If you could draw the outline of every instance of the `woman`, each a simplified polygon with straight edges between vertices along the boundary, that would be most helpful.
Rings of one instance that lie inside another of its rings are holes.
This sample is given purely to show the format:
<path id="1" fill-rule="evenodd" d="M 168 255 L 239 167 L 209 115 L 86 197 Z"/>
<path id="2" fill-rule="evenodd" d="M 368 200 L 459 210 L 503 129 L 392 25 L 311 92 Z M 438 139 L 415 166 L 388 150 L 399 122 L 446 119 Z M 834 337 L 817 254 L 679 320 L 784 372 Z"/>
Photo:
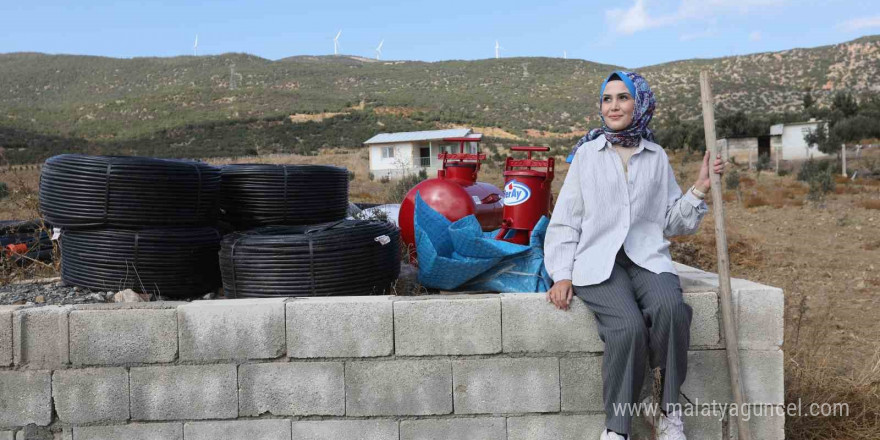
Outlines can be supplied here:
<path id="1" fill-rule="evenodd" d="M 665 237 L 694 233 L 708 208 L 703 199 L 710 188 L 708 150 L 695 183 L 683 194 L 677 183 L 666 152 L 653 141 L 653 134 L 648 128 L 655 106 L 654 96 L 644 78 L 633 72 L 615 71 L 603 82 L 600 92 L 600 113 L 604 127 L 593 130 L 578 143 L 569 159 L 571 163 L 549 224 L 545 240 L 545 266 L 555 283 L 547 293 L 547 299 L 560 309 L 568 310 L 573 294 L 581 299 L 595 315 L 600 337 L 606 345 L 602 366 L 606 427 L 599 440 L 627 439 L 631 428 L 632 411 L 620 413 L 619 407 L 636 403 L 644 378 L 646 356 L 652 369 L 660 366 L 663 382 L 662 414 L 657 425 L 660 440 L 685 440 L 680 417 L 669 404 L 677 404 L 680 386 L 685 380 L 692 308 L 683 302 L 682 292 Z M 724 164 L 717 158 L 713 167 L 714 173 L 723 174 Z"/>

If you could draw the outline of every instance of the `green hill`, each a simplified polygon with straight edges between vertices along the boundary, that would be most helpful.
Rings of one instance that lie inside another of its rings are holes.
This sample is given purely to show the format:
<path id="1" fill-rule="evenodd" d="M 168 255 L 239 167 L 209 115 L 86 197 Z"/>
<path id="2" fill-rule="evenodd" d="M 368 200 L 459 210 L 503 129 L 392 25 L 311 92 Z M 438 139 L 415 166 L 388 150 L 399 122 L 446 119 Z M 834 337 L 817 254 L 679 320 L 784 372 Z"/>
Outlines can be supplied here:
<path id="1" fill-rule="evenodd" d="M 307 153 L 323 146 L 355 146 L 376 132 L 429 128 L 447 123 L 500 128 L 523 138 L 537 129 L 559 134 L 545 142 L 567 146 L 579 131 L 596 126 L 596 90 L 605 73 L 618 67 L 584 61 L 553 58 L 512 58 L 444 62 L 379 61 L 347 56 L 297 56 L 274 61 L 246 54 L 190 57 L 116 59 L 103 57 L 16 53 L 0 55 L 0 144 L 11 162 L 37 161 L 62 151 L 114 152 L 168 156 L 206 156 L 288 151 Z M 759 115 L 800 111 L 804 89 L 812 90 L 819 106 L 829 105 L 831 93 L 842 90 L 860 94 L 880 85 L 880 35 L 831 46 L 703 60 L 679 61 L 636 69 L 648 79 L 658 96 L 657 120 L 660 126 L 672 116 L 688 121 L 700 117 L 698 71 L 703 68 L 712 70 L 718 115 L 738 111 Z M 291 114 L 343 113 L 307 123 Z M 233 64 L 235 89 L 230 88 Z"/>

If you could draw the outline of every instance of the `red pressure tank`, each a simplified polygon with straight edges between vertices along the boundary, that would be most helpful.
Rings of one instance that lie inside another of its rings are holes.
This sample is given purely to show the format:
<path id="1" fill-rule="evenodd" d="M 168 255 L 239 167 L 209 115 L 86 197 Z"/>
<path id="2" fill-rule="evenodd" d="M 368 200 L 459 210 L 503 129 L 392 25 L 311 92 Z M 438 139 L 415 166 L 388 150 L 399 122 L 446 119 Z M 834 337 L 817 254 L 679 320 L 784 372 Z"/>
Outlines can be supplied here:
<path id="1" fill-rule="evenodd" d="M 502 226 L 495 239 L 525 245 L 529 243 L 532 231 L 542 216 L 548 215 L 552 199 L 552 190 L 551 186 L 554 175 L 554 158 L 550 157 L 546 160 L 532 160 L 532 152 L 549 151 L 549 147 L 523 146 L 512 146 L 511 151 L 527 151 L 527 159 L 516 159 L 508 157 L 505 164 L 504 204 Z M 534 170 L 533 168 L 545 168 L 545 171 Z"/>
<path id="2" fill-rule="evenodd" d="M 484 153 L 472 154 L 464 153 L 464 143 L 469 142 L 480 142 L 480 137 L 461 137 L 459 138 L 444 138 L 443 142 L 460 142 L 460 153 L 440 153 L 437 158 L 442 160 L 442 167 L 438 172 L 438 176 L 421 182 L 409 190 L 401 204 L 398 220 L 402 238 L 409 248 L 410 263 L 416 264 L 414 225 L 415 194 L 418 192 L 424 202 L 453 222 L 472 214 L 476 216 L 483 231 L 493 231 L 501 225 L 503 209 L 501 201 L 503 195 L 502 191 L 493 185 L 477 180 L 482 161 L 486 157 Z"/>

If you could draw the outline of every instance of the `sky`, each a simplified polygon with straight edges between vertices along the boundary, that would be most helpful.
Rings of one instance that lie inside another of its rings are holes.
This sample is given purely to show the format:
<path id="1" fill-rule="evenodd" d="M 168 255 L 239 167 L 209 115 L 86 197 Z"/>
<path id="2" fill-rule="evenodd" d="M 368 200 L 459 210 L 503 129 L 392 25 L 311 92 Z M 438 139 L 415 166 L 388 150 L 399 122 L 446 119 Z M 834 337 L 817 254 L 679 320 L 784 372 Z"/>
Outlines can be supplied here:
<path id="1" fill-rule="evenodd" d="M 634 68 L 689 58 L 709 58 L 841 43 L 866 35 L 880 34 L 880 0 L 623 0 L 619 1 L 567 0 L 468 0 L 419 1 L 385 0 L 266 0 L 232 1 L 152 0 L 130 1 L 88 0 L 80 1 L 58 0 L 27 1 L 0 0 L 0 53 L 21 52 L 98 55 L 122 58 L 156 56 L 192 55 L 197 34 L 199 55 L 244 52 L 273 60 L 296 55 L 333 55 L 333 37 L 340 31 L 340 53 L 376 58 L 375 48 L 384 40 L 380 58 L 387 60 L 419 60 L 482 59 L 494 57 L 497 40 L 501 57 L 539 56 L 576 58 Z"/>

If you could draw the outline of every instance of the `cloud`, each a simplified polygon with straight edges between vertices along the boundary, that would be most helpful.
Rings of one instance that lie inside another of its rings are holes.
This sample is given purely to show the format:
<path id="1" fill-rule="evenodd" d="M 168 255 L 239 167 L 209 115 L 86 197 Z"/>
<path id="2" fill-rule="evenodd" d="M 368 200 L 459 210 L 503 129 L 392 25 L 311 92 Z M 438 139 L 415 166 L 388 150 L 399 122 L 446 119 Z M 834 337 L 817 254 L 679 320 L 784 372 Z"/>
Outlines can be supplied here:
<path id="1" fill-rule="evenodd" d="M 765 7 L 780 5 L 789 0 L 681 0 L 677 8 L 673 13 L 657 15 L 651 15 L 646 6 L 646 0 L 636 0 L 631 7 L 626 9 L 618 8 L 606 10 L 606 22 L 612 29 L 627 35 L 653 28 L 661 27 L 675 24 L 684 20 L 697 21 L 710 21 L 725 13 L 734 13 L 747 14 Z"/>
<path id="2" fill-rule="evenodd" d="M 846 21 L 838 24 L 837 28 L 847 31 L 855 31 L 868 28 L 875 28 L 880 27 L 880 15 L 877 16 L 857 18 Z"/>
<path id="3" fill-rule="evenodd" d="M 749 34 L 749 40 L 752 41 L 760 41 L 762 37 L 762 35 L 760 31 L 754 31 Z"/>

